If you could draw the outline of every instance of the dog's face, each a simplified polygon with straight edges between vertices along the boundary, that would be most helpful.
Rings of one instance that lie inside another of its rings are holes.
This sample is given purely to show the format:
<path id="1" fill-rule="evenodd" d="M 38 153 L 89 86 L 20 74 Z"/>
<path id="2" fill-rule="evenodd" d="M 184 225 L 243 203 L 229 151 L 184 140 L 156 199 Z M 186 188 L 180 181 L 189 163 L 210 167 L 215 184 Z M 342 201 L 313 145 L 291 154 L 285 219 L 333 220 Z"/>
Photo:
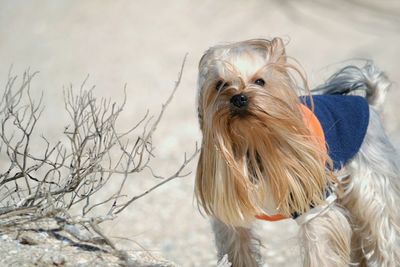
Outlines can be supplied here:
<path id="1" fill-rule="evenodd" d="M 199 90 L 198 107 L 200 124 L 203 134 L 202 150 L 198 164 L 196 182 L 196 196 L 206 213 L 215 216 L 227 224 L 238 226 L 245 226 L 253 220 L 255 215 L 263 213 L 268 206 L 274 205 L 276 211 L 288 216 L 294 212 L 303 212 L 308 210 L 311 203 L 318 204 L 324 200 L 324 189 L 328 182 L 324 163 L 320 160 L 327 157 L 311 139 L 309 130 L 304 124 L 297 94 L 298 87 L 292 77 L 292 73 L 300 71 L 287 62 L 284 46 L 281 39 L 276 38 L 271 41 L 258 39 L 227 45 L 213 47 L 207 51 L 200 61 L 199 70 Z"/>

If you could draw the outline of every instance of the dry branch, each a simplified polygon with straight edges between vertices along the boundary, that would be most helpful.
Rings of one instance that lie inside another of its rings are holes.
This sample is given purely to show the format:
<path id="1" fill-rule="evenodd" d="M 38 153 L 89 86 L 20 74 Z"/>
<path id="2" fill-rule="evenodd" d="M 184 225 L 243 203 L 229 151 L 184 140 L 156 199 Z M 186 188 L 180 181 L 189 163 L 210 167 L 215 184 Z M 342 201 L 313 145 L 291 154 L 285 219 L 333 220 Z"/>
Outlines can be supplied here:
<path id="1" fill-rule="evenodd" d="M 172 91 L 157 116 L 150 116 L 148 112 L 126 131 L 117 130 L 118 120 L 126 103 L 126 85 L 124 89 L 124 99 L 121 105 L 104 98 L 99 99 L 95 97 L 93 87 L 86 91 L 87 77 L 76 93 L 72 85 L 64 89 L 64 106 L 69 118 L 69 124 L 65 127 L 63 137 L 53 145 L 45 136 L 41 136 L 43 151 L 31 150 L 33 137 L 37 138 L 36 127 L 43 111 L 42 96 L 36 102 L 32 97 L 30 91 L 30 83 L 37 73 L 26 71 L 22 77 L 20 85 L 16 85 L 18 78 L 10 75 L 0 100 L 0 155 L 3 159 L 0 171 L 0 218 L 12 216 L 19 212 L 29 211 L 30 219 L 55 216 L 89 227 L 100 236 L 113 248 L 116 248 L 109 239 L 103 235 L 98 225 L 104 220 L 111 219 L 124 210 L 136 200 L 146 195 L 171 180 L 189 175 L 183 171 L 198 153 L 197 144 L 194 151 L 188 158 L 185 153 L 183 162 L 172 176 L 164 178 L 155 174 L 149 164 L 155 156 L 152 138 L 167 108 L 180 84 L 186 60 L 186 55 Z M 123 195 L 129 176 L 140 173 L 145 169 L 149 169 L 151 174 L 162 181 L 137 196 Z M 115 183 L 120 183 L 115 192 L 102 200 L 95 197 L 111 180 Z M 93 214 L 96 207 L 110 205 L 107 214 Z M 73 207 L 79 207 L 80 217 L 70 212 Z M 123 197 L 129 199 L 122 202 Z"/>

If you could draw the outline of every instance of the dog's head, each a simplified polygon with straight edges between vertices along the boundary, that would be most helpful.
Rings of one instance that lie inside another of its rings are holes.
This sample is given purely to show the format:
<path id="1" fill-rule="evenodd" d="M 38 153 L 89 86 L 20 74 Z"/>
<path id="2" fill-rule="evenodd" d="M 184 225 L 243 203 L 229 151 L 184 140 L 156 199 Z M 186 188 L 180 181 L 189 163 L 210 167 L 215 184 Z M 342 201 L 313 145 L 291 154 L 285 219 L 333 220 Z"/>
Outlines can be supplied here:
<path id="1" fill-rule="evenodd" d="M 324 189 L 329 181 L 324 161 L 327 157 L 310 136 L 310 131 L 304 123 L 298 97 L 299 87 L 293 77 L 294 72 L 305 81 L 298 68 L 288 62 L 282 39 L 276 38 L 271 41 L 259 39 L 212 47 L 203 56 L 199 65 L 199 79 L 198 110 L 203 139 L 202 149 L 198 165 L 195 190 L 197 199 L 205 212 L 220 219 L 227 224 L 237 226 L 245 226 L 254 220 L 255 215 L 263 213 L 268 201 L 274 203 L 276 211 L 289 217 L 293 212 L 301 213 L 307 211 L 312 203 L 316 205 L 324 201 Z"/>

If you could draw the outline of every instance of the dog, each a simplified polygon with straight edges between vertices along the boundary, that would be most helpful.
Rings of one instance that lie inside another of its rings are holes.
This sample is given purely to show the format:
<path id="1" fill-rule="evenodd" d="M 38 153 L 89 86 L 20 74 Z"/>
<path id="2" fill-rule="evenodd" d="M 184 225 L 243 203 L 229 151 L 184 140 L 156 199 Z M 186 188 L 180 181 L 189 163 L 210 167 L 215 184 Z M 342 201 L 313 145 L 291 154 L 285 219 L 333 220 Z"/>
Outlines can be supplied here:
<path id="1" fill-rule="evenodd" d="M 214 46 L 207 50 L 200 60 L 198 80 L 198 114 L 202 136 L 202 145 L 196 173 L 195 194 L 200 210 L 211 218 L 219 260 L 227 258 L 232 266 L 261 266 L 263 262 L 259 249 L 261 245 L 252 228 L 256 220 L 276 221 L 282 219 L 295 219 L 299 226 L 304 266 L 400 266 L 400 201 L 400 166 L 398 154 L 384 132 L 380 118 L 385 96 L 391 84 L 387 77 L 370 61 L 364 67 L 348 66 L 341 69 L 320 86 L 312 90 L 308 89 L 305 75 L 297 63 L 290 57 L 286 55 L 284 42 L 279 37 L 271 40 L 255 39 Z"/>

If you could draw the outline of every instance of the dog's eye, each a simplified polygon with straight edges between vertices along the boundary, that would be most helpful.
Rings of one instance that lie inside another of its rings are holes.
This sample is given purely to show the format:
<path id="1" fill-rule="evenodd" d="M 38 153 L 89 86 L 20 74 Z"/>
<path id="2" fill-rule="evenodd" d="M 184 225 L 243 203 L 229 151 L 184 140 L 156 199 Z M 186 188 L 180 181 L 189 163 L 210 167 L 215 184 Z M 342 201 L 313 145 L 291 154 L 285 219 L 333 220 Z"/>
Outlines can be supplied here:
<path id="1" fill-rule="evenodd" d="M 229 83 L 226 82 L 222 80 L 219 80 L 216 84 L 215 89 L 218 91 L 227 87 L 228 85 L 229 87 Z"/>
<path id="2" fill-rule="evenodd" d="M 254 83 L 259 86 L 261 86 L 261 87 L 265 85 L 265 81 L 264 80 L 260 78 L 260 79 L 255 80 L 255 82 Z"/>

